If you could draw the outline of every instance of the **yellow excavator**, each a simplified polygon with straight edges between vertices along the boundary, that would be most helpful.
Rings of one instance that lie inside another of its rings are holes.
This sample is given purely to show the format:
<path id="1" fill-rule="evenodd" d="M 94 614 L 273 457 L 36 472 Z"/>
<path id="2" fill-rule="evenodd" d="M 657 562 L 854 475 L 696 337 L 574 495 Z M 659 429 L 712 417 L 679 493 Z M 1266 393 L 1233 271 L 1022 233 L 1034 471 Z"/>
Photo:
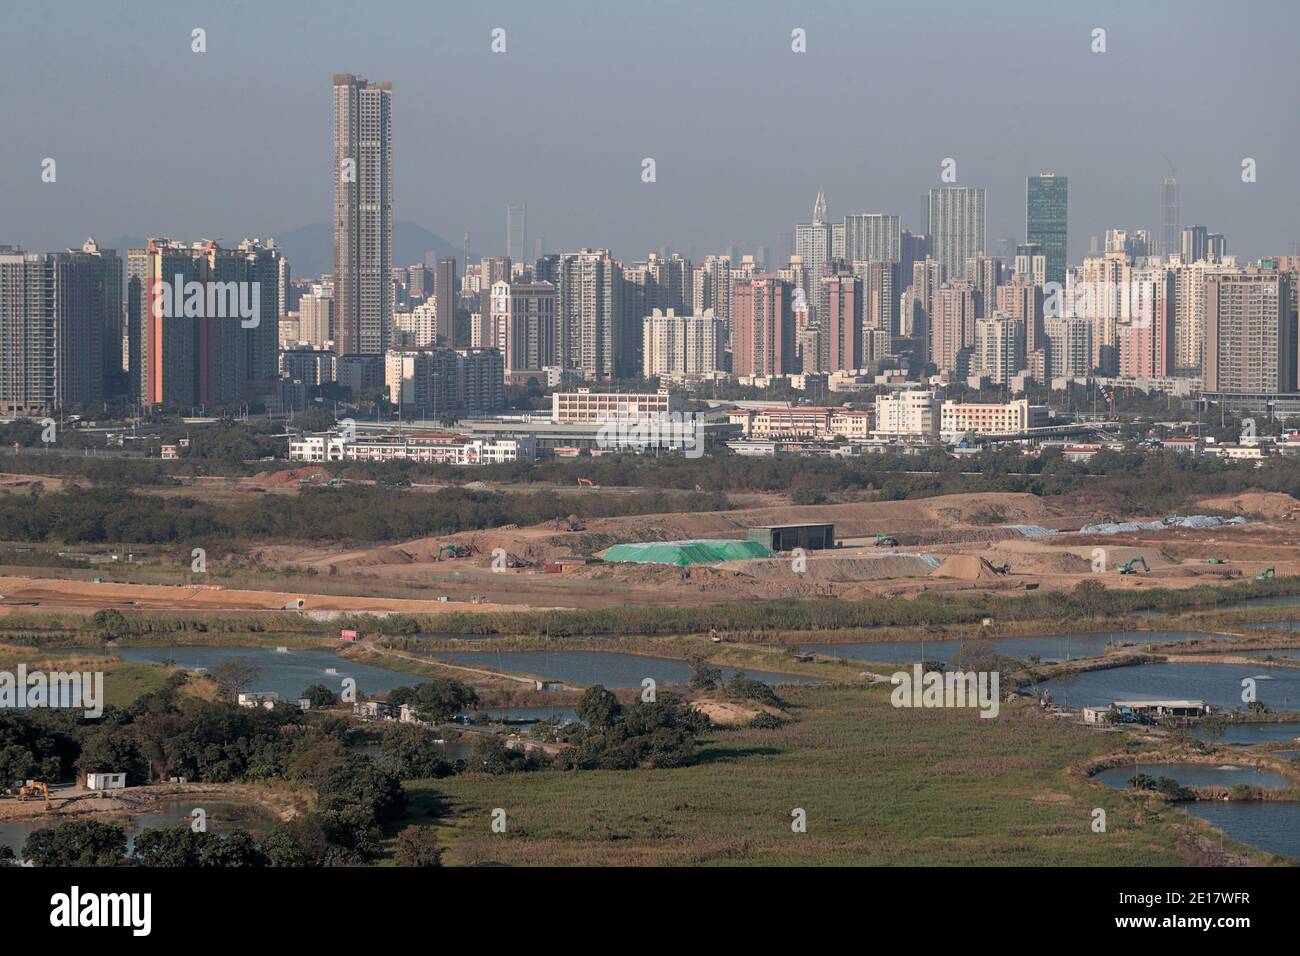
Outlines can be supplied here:
<path id="1" fill-rule="evenodd" d="M 47 783 L 40 781 L 32 781 L 31 783 L 21 786 L 18 793 L 18 799 L 24 801 L 38 797 L 44 800 L 47 809 L 51 806 L 49 796 L 49 791 Z"/>

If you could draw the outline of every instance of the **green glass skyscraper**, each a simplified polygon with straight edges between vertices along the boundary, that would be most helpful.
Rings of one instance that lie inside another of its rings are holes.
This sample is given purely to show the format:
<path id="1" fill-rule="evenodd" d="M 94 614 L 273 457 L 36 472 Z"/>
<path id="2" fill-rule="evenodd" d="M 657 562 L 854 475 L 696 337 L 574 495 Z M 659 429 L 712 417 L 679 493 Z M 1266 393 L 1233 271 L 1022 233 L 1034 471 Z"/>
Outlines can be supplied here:
<path id="1" fill-rule="evenodd" d="M 1049 172 L 1027 178 L 1026 199 L 1026 242 L 1039 245 L 1046 259 L 1046 280 L 1064 285 L 1067 265 L 1067 234 L 1068 178 Z"/>

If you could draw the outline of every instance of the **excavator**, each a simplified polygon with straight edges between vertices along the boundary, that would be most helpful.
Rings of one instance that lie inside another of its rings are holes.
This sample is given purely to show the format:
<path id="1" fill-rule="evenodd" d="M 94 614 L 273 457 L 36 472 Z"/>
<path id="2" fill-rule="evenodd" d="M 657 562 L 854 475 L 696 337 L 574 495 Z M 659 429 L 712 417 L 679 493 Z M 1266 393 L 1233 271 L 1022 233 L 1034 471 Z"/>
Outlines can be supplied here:
<path id="1" fill-rule="evenodd" d="M 577 485 L 581 487 L 586 487 L 594 489 L 598 489 L 602 486 L 594 483 L 591 479 L 580 476 L 577 479 Z"/>
<path id="2" fill-rule="evenodd" d="M 1149 572 L 1149 567 L 1143 556 L 1139 555 L 1119 566 L 1118 570 L 1121 575 L 1136 574 L 1136 567 L 1140 564 L 1143 572 Z"/>
<path id="3" fill-rule="evenodd" d="M 892 536 L 885 533 L 877 533 L 875 537 L 875 543 L 877 547 L 898 547 L 899 543 L 897 539 Z"/>
<path id="4" fill-rule="evenodd" d="M 1000 565 L 994 565 L 990 564 L 990 569 L 995 573 L 1001 575 L 1009 574 L 1012 566 L 1009 562 L 1005 562 Z"/>
<path id="5" fill-rule="evenodd" d="M 1275 577 L 1275 568 L 1269 567 L 1255 576 L 1255 581 L 1265 581 Z"/>
<path id="6" fill-rule="evenodd" d="M 33 781 L 29 784 L 24 785 L 19 788 L 18 799 L 23 801 L 38 797 L 44 800 L 47 808 L 50 807 L 49 791 L 47 783 L 40 781 Z"/>
<path id="7" fill-rule="evenodd" d="M 441 561 L 445 558 L 452 559 L 468 557 L 476 550 L 471 546 L 458 545 L 449 543 L 441 546 L 438 551 L 436 556 L 436 560 Z"/>
<path id="8" fill-rule="evenodd" d="M 576 515 L 570 515 L 566 517 L 558 517 L 553 520 L 553 526 L 556 531 L 582 531 L 586 527 Z"/>

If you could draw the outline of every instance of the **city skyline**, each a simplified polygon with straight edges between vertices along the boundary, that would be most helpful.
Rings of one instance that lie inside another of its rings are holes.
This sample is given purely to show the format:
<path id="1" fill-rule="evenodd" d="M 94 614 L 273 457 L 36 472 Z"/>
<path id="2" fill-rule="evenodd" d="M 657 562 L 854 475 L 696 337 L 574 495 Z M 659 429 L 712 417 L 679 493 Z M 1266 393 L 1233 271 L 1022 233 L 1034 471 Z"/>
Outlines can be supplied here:
<path id="1" fill-rule="evenodd" d="M 11 87 L 35 78 L 35 94 L 14 105 L 13 135 L 0 144 L 0 160 L 10 176 L 5 218 L 23 225 L 10 240 L 30 249 L 65 248 L 93 235 L 106 241 L 122 235 L 268 236 L 327 220 L 332 182 L 317 145 L 330 135 L 320 90 L 332 72 L 344 70 L 393 82 L 397 192 L 393 221 L 419 223 L 453 244 L 468 231 L 479 254 L 505 253 L 504 211 L 510 202 L 528 206 L 527 236 L 551 249 L 606 248 L 625 261 L 667 247 L 698 260 L 731 247 L 746 254 L 773 247 L 807 216 L 809 198 L 824 189 L 834 222 L 858 213 L 897 215 L 911 228 L 907 197 L 941 185 L 976 186 L 987 191 L 987 249 L 1024 240 L 1024 182 L 1046 168 L 1072 179 L 1068 261 L 1077 263 L 1106 228 L 1146 229 L 1160 236 L 1160 182 L 1177 168 L 1181 222 L 1207 223 L 1245 257 L 1286 253 L 1297 238 L 1285 218 L 1300 189 L 1283 170 L 1298 141 L 1291 124 L 1267 122 L 1267 106 L 1248 102 L 1250 93 L 1282 82 L 1283 28 L 1254 36 L 1252 57 L 1237 56 L 1232 31 L 1250 28 L 1251 17 L 1203 28 L 1194 6 L 1137 11 L 1105 4 L 1084 14 L 991 10 L 977 32 L 931 38 L 918 15 L 877 10 L 870 19 L 850 9 L 784 13 L 763 5 L 739 23 L 710 9 L 691 12 L 694 29 L 671 35 L 658 22 L 630 47 L 617 16 L 595 13 L 562 27 L 523 7 L 482 16 L 439 10 L 438 52 L 417 68 L 404 52 L 411 39 L 320 29 L 273 10 L 261 32 L 235 30 L 229 13 L 180 4 L 144 24 L 133 11 L 77 7 L 41 16 L 16 10 L 0 46 Z M 169 123 L 145 125 L 129 138 L 120 84 L 144 81 L 130 56 L 112 55 L 112 72 L 92 91 L 79 77 L 99 62 L 78 38 L 90 29 L 145 48 L 147 65 L 199 80 L 234 74 L 234 95 L 206 105 L 202 118 L 163 89 L 155 111 Z M 793 99 L 821 88 L 863 49 L 880 59 L 890 81 L 860 90 L 862 105 L 881 118 L 858 126 L 816 122 L 817 112 L 800 108 L 800 129 L 812 127 L 811 151 L 787 130 L 771 142 L 772 120 Z M 639 125 L 610 119 L 577 136 L 577 124 L 632 100 L 655 43 L 675 51 L 708 94 L 684 98 L 674 126 L 648 114 Z M 590 103 L 589 111 L 512 111 L 508 133 L 485 123 L 467 143 L 429 133 L 469 121 L 452 85 L 508 96 L 544 73 L 549 90 Z M 1139 78 L 1151 66 L 1198 53 L 1232 61 L 1215 88 L 1192 97 L 1169 94 L 1155 100 Z M 1205 141 L 1197 118 L 1226 108 L 1255 110 L 1261 121 L 1243 126 L 1245 142 Z M 1031 51 L 1011 65 L 1001 53 L 1022 28 L 1038 31 L 1053 54 Z M 904 64 L 920 52 L 955 81 L 917 88 Z M 1175 14 L 1183 20 L 1176 45 L 1150 27 Z M 728 134 L 720 139 L 710 100 L 730 101 Z M 1013 81 L 1041 68 L 1030 94 L 1015 95 Z M 1091 32 L 1100 23 L 1107 32 L 1107 52 L 1091 52 Z M 1247 157 L 1258 162 L 1258 181 L 1242 183 L 1240 163 Z M 206 52 L 192 53 L 189 34 L 205 22 Z M 807 30 L 807 53 L 792 52 L 790 30 Z M 59 161 L 57 181 L 41 182 L 44 158 Z M 491 52 L 491 30 L 506 29 L 506 52 Z M 944 159 L 956 160 L 956 182 L 939 181 Z M 960 27 L 972 14 L 954 6 L 943 10 Z M 1280 26 L 1297 11 L 1266 5 Z M 655 182 L 643 182 L 643 159 L 655 159 Z M 278 40 L 278 55 L 265 62 L 258 54 Z M 583 80 L 594 72 L 605 78 L 598 90 Z M 1135 127 L 1151 148 L 1131 146 Z M 50 31 L 65 38 L 52 52 Z"/>

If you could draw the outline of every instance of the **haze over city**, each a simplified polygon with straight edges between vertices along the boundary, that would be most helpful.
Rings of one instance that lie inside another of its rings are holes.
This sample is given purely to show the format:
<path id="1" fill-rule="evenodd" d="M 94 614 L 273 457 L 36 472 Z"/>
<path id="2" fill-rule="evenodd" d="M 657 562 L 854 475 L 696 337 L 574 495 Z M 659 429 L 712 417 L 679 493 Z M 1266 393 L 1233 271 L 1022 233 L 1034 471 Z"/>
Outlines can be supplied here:
<path id="1" fill-rule="evenodd" d="M 135 5 L 80 2 L 16 6 L 0 32 L 0 74 L 8 91 L 6 134 L 0 142 L 0 214 L 8 240 L 32 248 L 63 248 L 94 236 L 266 237 L 330 219 L 329 82 L 341 70 L 393 82 L 395 218 L 431 229 L 459 251 L 468 230 L 474 255 L 503 254 L 505 203 L 527 203 L 530 235 L 554 250 L 592 245 L 631 259 L 665 246 L 697 259 L 732 247 L 740 254 L 778 246 L 824 189 L 832 219 L 859 212 L 899 213 L 904 227 L 920 231 L 919 204 L 947 156 L 957 160 L 957 183 L 988 189 L 988 246 L 1024 239 L 1024 180 L 1052 169 L 1071 181 L 1069 259 L 1076 263 L 1107 227 L 1157 229 L 1160 180 L 1174 168 L 1182 187 L 1182 219 L 1225 234 L 1242 257 L 1286 253 L 1298 238 L 1290 218 L 1300 199 L 1293 158 L 1300 150 L 1300 128 L 1281 97 L 1290 88 L 1300 7 L 1292 3 L 895 4 L 659 3 L 644 6 L 583 3 L 449 5 L 398 1 L 381 7 L 327 0 L 310 7 L 260 3 Z M 40 162 L 50 156 L 59 162 L 58 184 L 41 182 Z M 1258 182 L 1241 183 L 1243 156 L 1258 161 Z M 191 53 L 190 32 L 207 30 L 207 53 Z M 644 157 L 656 159 L 657 182 L 640 181 Z M 506 53 L 490 51 L 492 29 L 506 30 Z M 1106 53 L 1092 53 L 1092 30 L 1106 29 Z M 806 30 L 806 54 L 790 50 L 794 28 Z"/>

